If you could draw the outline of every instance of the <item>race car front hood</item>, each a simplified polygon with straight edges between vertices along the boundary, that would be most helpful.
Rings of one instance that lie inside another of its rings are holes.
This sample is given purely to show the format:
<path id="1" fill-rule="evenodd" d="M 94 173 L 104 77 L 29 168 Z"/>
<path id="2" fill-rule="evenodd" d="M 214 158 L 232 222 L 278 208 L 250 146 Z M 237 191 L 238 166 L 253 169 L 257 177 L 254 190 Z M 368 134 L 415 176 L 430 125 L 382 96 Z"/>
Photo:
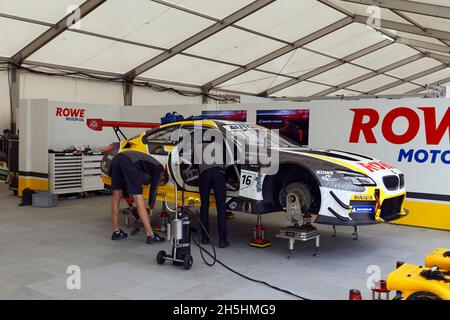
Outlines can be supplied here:
<path id="1" fill-rule="evenodd" d="M 280 164 L 284 161 L 291 162 L 305 163 L 317 176 L 326 175 L 333 171 L 343 171 L 359 173 L 369 177 L 375 182 L 377 186 L 383 186 L 387 193 L 396 194 L 404 190 L 404 177 L 402 173 L 392 165 L 377 159 L 371 157 L 350 152 L 335 150 L 324 150 L 298 147 L 300 148 L 280 148 Z"/>

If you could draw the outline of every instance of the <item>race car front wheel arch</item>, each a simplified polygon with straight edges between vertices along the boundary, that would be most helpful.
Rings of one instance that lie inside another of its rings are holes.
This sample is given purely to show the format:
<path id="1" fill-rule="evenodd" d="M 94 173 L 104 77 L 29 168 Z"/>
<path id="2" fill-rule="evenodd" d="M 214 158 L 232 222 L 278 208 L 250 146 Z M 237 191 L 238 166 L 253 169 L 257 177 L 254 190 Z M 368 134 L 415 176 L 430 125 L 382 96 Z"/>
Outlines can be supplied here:
<path id="1" fill-rule="evenodd" d="M 308 213 L 318 213 L 321 203 L 321 195 L 318 181 L 309 170 L 296 164 L 289 163 L 285 163 L 280 165 L 277 175 L 269 175 L 264 179 L 263 192 L 263 196 L 266 201 L 271 201 L 274 207 L 278 207 L 281 212 L 286 204 L 286 195 L 287 197 L 286 188 L 292 184 L 299 183 L 304 187 L 297 187 L 298 193 L 305 193 L 304 197 L 310 205 L 302 209 L 308 209 Z M 307 200 L 311 198 L 311 202 Z M 298 196 L 301 198 L 304 196 Z"/>

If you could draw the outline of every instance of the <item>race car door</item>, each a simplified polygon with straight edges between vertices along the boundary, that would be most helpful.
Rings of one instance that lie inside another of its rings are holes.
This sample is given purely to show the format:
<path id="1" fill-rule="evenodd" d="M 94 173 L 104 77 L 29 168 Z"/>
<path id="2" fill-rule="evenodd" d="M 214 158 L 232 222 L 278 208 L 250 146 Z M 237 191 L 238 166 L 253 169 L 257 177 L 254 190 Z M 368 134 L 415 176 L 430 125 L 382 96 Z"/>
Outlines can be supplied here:
<path id="1" fill-rule="evenodd" d="M 195 164 L 194 157 L 194 126 L 182 126 L 181 129 L 174 132 L 173 136 L 176 136 L 177 144 L 172 149 L 169 155 L 168 165 L 169 167 L 169 173 L 171 177 L 177 184 L 179 188 L 189 191 L 198 192 L 199 182 L 199 171 L 198 164 Z"/>
<path id="2" fill-rule="evenodd" d="M 201 152 L 194 147 L 197 145 L 194 134 L 194 127 L 190 126 L 183 126 L 180 131 L 183 132 L 183 139 L 180 135 L 179 142 L 172 150 L 169 156 L 169 170 L 173 180 L 179 185 L 177 186 L 188 191 L 199 192 L 199 168 L 195 155 L 196 152 Z M 239 191 L 239 170 L 235 163 L 227 165 L 226 163 L 227 189 L 227 193 Z M 186 139 L 189 139 L 188 143 L 183 143 L 182 141 L 186 142 Z M 204 127 L 202 131 L 207 130 Z"/>

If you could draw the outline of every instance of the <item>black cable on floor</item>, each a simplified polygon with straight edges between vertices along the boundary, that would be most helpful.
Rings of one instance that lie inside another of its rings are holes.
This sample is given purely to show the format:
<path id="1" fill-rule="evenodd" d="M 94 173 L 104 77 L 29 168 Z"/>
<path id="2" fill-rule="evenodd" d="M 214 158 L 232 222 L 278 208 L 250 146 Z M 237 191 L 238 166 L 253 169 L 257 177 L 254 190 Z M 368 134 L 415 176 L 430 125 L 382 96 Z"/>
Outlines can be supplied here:
<path id="1" fill-rule="evenodd" d="M 311 300 L 304 297 L 296 294 L 288 290 L 280 288 L 269 283 L 268 282 L 249 277 L 239 272 L 228 266 L 217 258 L 217 256 L 213 242 L 210 235 L 202 223 L 197 215 L 190 210 L 190 215 L 195 217 L 203 231 L 205 232 L 210 241 L 210 243 L 213 249 L 213 254 L 211 253 L 200 244 L 200 241 L 194 237 L 192 237 L 193 242 L 199 247 L 201 256 L 204 262 L 209 266 L 213 266 L 216 262 L 226 269 L 235 274 L 247 280 L 264 285 L 272 289 L 279 291 L 297 298 L 303 300 Z M 213 259 L 212 263 L 206 261 L 205 256 L 204 258 L 203 251 Z M 199 234 L 196 235 L 199 236 Z"/>

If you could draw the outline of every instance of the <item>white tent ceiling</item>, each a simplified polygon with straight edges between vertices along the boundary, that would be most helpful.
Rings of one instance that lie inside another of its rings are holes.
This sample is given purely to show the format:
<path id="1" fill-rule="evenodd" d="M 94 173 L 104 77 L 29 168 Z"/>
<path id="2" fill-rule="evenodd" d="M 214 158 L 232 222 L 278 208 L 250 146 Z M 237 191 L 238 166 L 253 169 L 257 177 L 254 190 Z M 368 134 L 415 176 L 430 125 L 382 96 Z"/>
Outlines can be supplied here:
<path id="1" fill-rule="evenodd" d="M 373 0 L 237 0 L 216 1 L 196 0 L 57 0 L 0 0 L 0 26 L 3 36 L 0 42 L 0 58 L 18 63 L 87 70 L 93 73 L 119 75 L 129 80 L 136 78 L 193 86 L 209 90 L 267 96 L 317 96 L 419 93 L 425 91 L 427 84 L 446 83 L 450 81 L 450 0 L 433 0 L 424 2 L 400 0 L 385 1 Z M 67 28 L 67 16 L 73 16 L 73 5 L 80 6 L 81 28 Z"/>

